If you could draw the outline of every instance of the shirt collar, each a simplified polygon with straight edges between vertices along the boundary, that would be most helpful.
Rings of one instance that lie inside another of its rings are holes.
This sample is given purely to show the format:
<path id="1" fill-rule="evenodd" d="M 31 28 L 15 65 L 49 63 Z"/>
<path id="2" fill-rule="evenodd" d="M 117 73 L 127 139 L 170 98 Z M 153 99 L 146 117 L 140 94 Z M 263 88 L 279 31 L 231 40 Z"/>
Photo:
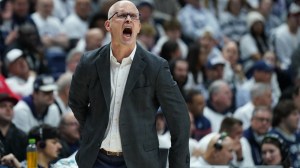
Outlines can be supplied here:
<path id="1" fill-rule="evenodd" d="M 129 56 L 131 60 L 132 61 L 133 61 L 136 50 L 137 46 L 136 44 L 130 55 Z M 111 46 L 110 48 L 110 60 L 112 60 L 112 58 L 115 58 L 113 55 Z"/>

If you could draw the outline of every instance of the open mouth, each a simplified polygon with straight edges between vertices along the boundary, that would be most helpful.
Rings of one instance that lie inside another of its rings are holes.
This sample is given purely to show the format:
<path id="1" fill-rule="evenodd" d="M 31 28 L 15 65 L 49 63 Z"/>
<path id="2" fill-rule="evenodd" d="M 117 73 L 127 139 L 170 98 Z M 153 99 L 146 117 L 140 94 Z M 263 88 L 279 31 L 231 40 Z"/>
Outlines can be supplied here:
<path id="1" fill-rule="evenodd" d="M 128 37 L 130 37 L 132 34 L 132 29 L 130 28 L 126 28 L 123 30 L 123 34 Z"/>

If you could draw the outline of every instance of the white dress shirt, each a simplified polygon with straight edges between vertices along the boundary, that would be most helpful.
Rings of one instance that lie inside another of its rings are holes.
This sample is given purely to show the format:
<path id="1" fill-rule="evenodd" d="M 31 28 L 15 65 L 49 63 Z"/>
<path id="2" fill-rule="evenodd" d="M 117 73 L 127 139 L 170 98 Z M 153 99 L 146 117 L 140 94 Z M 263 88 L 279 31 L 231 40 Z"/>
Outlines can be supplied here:
<path id="1" fill-rule="evenodd" d="M 101 148 L 102 148 L 108 151 L 117 152 L 122 152 L 121 140 L 120 136 L 119 127 L 119 116 L 124 92 L 127 79 L 130 69 L 136 50 L 136 45 L 134 49 L 132 52 L 129 56 L 130 57 L 123 58 L 122 62 L 121 63 L 117 62 L 116 58 L 114 57 L 111 48 L 110 51 L 110 68 L 111 97 L 110 110 L 109 121 L 107 129 L 105 134 L 106 136 L 104 140 L 102 141 Z"/>

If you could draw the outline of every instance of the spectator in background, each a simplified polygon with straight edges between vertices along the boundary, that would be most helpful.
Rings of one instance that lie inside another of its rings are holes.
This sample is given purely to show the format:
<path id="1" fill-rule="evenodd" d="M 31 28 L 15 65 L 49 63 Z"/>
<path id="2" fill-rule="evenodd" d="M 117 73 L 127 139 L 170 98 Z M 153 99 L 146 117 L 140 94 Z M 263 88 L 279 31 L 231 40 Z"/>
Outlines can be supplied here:
<path id="1" fill-rule="evenodd" d="M 196 140 L 198 141 L 203 137 L 211 132 L 211 122 L 203 115 L 203 111 L 206 104 L 204 96 L 199 91 L 195 90 L 191 90 L 187 93 L 186 98 L 186 100 L 188 107 L 189 110 L 192 115 L 194 123 L 192 123 L 194 126 L 193 132 L 191 133 L 191 137 Z"/>
<path id="2" fill-rule="evenodd" d="M 226 9 L 224 13 L 221 16 L 220 14 L 219 24 L 220 22 L 220 27 L 224 35 L 229 40 L 230 40 L 234 41 L 238 43 L 243 35 L 247 32 L 246 17 L 245 13 L 242 10 L 243 5 L 243 1 L 241 0 L 229 0 L 227 3 Z"/>
<path id="3" fill-rule="evenodd" d="M 211 26 L 207 26 L 202 29 L 202 35 L 201 33 L 198 39 L 197 39 L 201 46 L 201 54 L 208 60 L 212 59 L 212 58 L 221 56 L 221 52 L 217 47 L 217 43 L 218 43 L 216 38 L 216 34 Z"/>
<path id="4" fill-rule="evenodd" d="M 180 49 L 178 43 L 175 41 L 169 40 L 165 42 L 162 47 L 161 51 L 159 55 L 163 58 L 167 60 L 169 62 L 170 62 L 175 59 L 178 59 L 182 57 Z"/>
<path id="5" fill-rule="evenodd" d="M 61 115 L 62 115 L 71 111 L 70 107 L 68 105 L 69 91 L 72 78 L 72 73 L 67 73 L 69 72 L 62 74 L 56 82 L 57 88 L 57 94 L 54 96 L 55 98 L 54 102 L 57 106 L 59 110 L 60 114 Z"/>
<path id="6" fill-rule="evenodd" d="M 90 51 L 101 47 L 103 43 L 104 38 L 104 34 L 100 28 L 92 28 L 88 30 L 85 36 L 85 38 L 80 39 L 75 48 L 78 50 L 83 51 Z"/>
<path id="7" fill-rule="evenodd" d="M 291 161 L 289 157 L 289 150 L 286 145 L 283 139 L 282 139 L 276 134 L 267 134 L 264 138 L 262 142 L 261 147 L 262 153 L 263 165 L 279 165 L 284 167 L 282 168 L 290 168 L 291 166 Z"/>
<path id="8" fill-rule="evenodd" d="M 8 47 L 8 52 L 10 49 L 17 48 L 21 50 L 22 50 L 25 56 L 31 70 L 35 71 L 38 74 L 47 73 L 48 71 L 46 60 L 44 57 L 44 52 L 45 52 L 43 44 L 42 44 L 40 39 L 38 33 L 35 32 L 37 31 L 36 27 L 31 24 L 27 23 L 25 23 L 19 27 L 18 32 L 18 37 L 16 41 Z"/>
<path id="9" fill-rule="evenodd" d="M 56 88 L 53 77 L 44 75 L 40 75 L 35 79 L 33 86 L 33 94 L 27 97 L 25 97 L 20 101 L 18 103 L 14 108 L 15 114 L 13 119 L 13 123 L 23 131 L 27 134 L 31 128 L 40 124 L 45 123 L 54 126 L 58 126 L 60 118 L 59 110 L 54 104 L 54 99 L 53 92 Z"/>
<path id="10" fill-rule="evenodd" d="M 81 57 L 83 54 L 83 52 L 79 50 L 75 49 L 72 49 L 68 54 L 66 58 L 66 72 L 72 73 L 72 74 L 74 73 L 79 62 Z"/>
<path id="11" fill-rule="evenodd" d="M 6 65 L 8 69 L 8 72 L 9 76 L 6 80 L 6 82 L 15 94 L 16 94 L 22 97 L 27 96 L 29 96 L 33 91 L 33 85 L 36 75 L 34 72 L 30 71 L 29 66 L 25 57 L 25 55 L 22 50 L 18 49 L 11 49 L 6 55 Z"/>
<path id="12" fill-rule="evenodd" d="M 88 29 L 88 19 L 91 12 L 90 0 L 75 0 L 74 13 L 70 14 L 67 18 L 66 17 L 63 23 L 64 31 L 64 33 L 65 31 L 70 42 L 70 48 L 73 48 L 77 43 L 79 39 L 84 38 L 85 35 Z"/>
<path id="13" fill-rule="evenodd" d="M 274 33 L 272 37 L 272 41 L 274 46 L 275 52 L 280 62 L 281 68 L 286 70 L 290 65 L 291 63 L 291 59 L 292 53 L 296 50 L 300 43 L 300 33 L 299 29 L 300 23 L 300 5 L 298 5 L 294 3 L 292 3 L 289 9 L 289 11 L 287 17 L 286 23 L 281 24 L 278 28 L 274 30 Z"/>
<path id="14" fill-rule="evenodd" d="M 241 60 L 243 64 L 244 70 L 246 72 L 251 68 L 256 61 L 260 60 L 265 52 L 269 50 L 268 37 L 266 36 L 265 29 L 265 20 L 263 16 L 258 12 L 254 11 L 248 13 L 247 18 L 247 23 L 248 33 L 243 36 L 240 41 Z"/>
<path id="15" fill-rule="evenodd" d="M 38 32 L 42 42 L 46 49 L 46 54 L 50 56 L 54 56 L 56 54 L 65 54 L 64 50 L 68 48 L 69 42 L 65 32 L 63 32 L 63 27 L 61 21 L 57 18 L 53 16 L 52 17 L 53 5 L 53 0 L 38 0 L 36 6 L 36 12 L 31 15 L 32 20 L 33 20 L 37 27 Z"/>
<path id="16" fill-rule="evenodd" d="M 70 15 L 74 12 L 74 8 L 75 2 L 74 0 L 53 0 L 54 4 L 54 10 L 52 11 L 52 15 L 57 18 L 62 22 Z"/>
<path id="17" fill-rule="evenodd" d="M 89 29 L 96 28 L 100 28 L 104 34 L 103 36 L 104 36 L 103 40 L 102 45 L 108 44 L 111 40 L 111 38 L 110 33 L 107 32 L 105 28 L 104 24 L 107 19 L 107 14 L 103 13 L 103 11 L 99 11 L 101 12 L 98 12 L 91 16 L 91 18 L 89 24 Z M 110 3 L 113 1 L 105 1 L 104 2 Z"/>
<path id="18" fill-rule="evenodd" d="M 221 124 L 221 123 L 226 116 L 231 116 L 232 114 L 229 110 L 232 104 L 232 92 L 227 82 L 226 82 L 222 80 L 218 80 L 213 82 L 210 86 L 208 91 L 209 93 L 209 99 L 208 99 L 206 107 L 204 109 L 204 116 L 208 118 L 210 121 L 212 125 L 212 132 L 218 132 L 220 128 Z"/>
<path id="19" fill-rule="evenodd" d="M 74 115 L 73 112 L 69 111 L 70 112 L 66 113 L 62 116 L 62 118 L 58 127 L 59 129 L 59 133 L 61 141 L 62 147 L 62 149 L 60 155 L 61 158 L 65 158 L 68 157 L 78 150 L 79 146 L 80 135 L 79 124 Z"/>
<path id="20" fill-rule="evenodd" d="M 274 71 L 274 67 L 269 64 L 265 61 L 261 60 L 262 61 L 257 61 L 251 69 L 252 73 L 252 77 L 248 80 L 240 87 L 238 89 L 236 95 L 236 106 L 237 108 L 242 106 L 249 102 L 251 98 L 250 97 L 250 90 L 253 85 L 254 84 L 260 82 L 258 83 L 263 83 L 267 84 L 271 86 L 272 94 L 272 106 L 276 105 L 281 94 L 281 92 L 277 80 L 273 80 L 272 78 Z"/>
<path id="21" fill-rule="evenodd" d="M 188 79 L 186 86 L 186 87 L 188 90 L 194 88 L 195 88 L 203 83 L 203 82 L 205 67 L 207 60 L 206 56 L 202 55 L 201 50 L 201 45 L 197 43 L 194 43 L 189 46 L 187 60 L 189 64 L 189 68 Z"/>
<path id="22" fill-rule="evenodd" d="M 271 108 L 272 102 L 272 91 L 270 85 L 262 83 L 254 83 L 251 87 L 250 93 L 251 99 L 249 102 L 242 106 L 236 109 L 236 110 L 234 113 L 234 117 L 242 121 L 243 123 L 243 130 L 244 130 L 248 129 L 251 124 L 251 119 L 253 115 L 253 112 L 255 108 L 261 106 L 265 106 Z"/>
<path id="23" fill-rule="evenodd" d="M 253 158 L 252 158 L 250 145 L 249 144 L 246 138 L 242 137 L 243 131 L 242 127 L 243 125 L 242 121 L 239 120 L 231 117 L 227 117 L 222 121 L 221 126 L 219 131 L 220 133 L 225 132 L 229 135 L 228 136 L 233 140 L 233 148 L 234 150 L 232 164 L 236 166 L 237 167 L 249 167 L 254 166 Z"/>
<path id="24" fill-rule="evenodd" d="M 191 162 L 191 167 L 201 167 L 203 166 L 208 167 L 219 165 L 217 166 L 224 165 L 229 165 L 231 161 L 233 158 L 232 152 L 234 151 L 233 144 L 233 140 L 225 133 L 220 133 L 222 134 L 216 133 L 218 134 L 214 135 L 208 140 L 209 142 L 207 146 L 207 149 L 201 157 L 196 161 L 192 163 Z"/>
<path id="25" fill-rule="evenodd" d="M 239 62 L 240 57 L 238 48 L 237 43 L 233 41 L 226 42 L 222 50 L 222 55 L 226 61 L 226 63 L 224 69 L 224 80 L 225 80 L 229 83 L 237 87 L 241 86 L 246 80 L 246 78 L 242 68 L 242 66 Z"/>
<path id="26" fill-rule="evenodd" d="M 5 45 L 9 46 L 14 43 L 17 39 L 18 35 L 19 35 L 18 30 L 21 25 L 26 24 L 26 23 L 31 25 L 35 28 L 33 33 L 37 35 L 38 35 L 38 32 L 35 25 L 33 21 L 30 17 L 29 8 L 29 0 L 12 0 L 13 14 L 11 26 L 7 36 L 5 39 Z"/>
<path id="27" fill-rule="evenodd" d="M 58 158 L 60 151 L 62 147 L 59 141 L 59 136 L 58 132 L 56 128 L 45 124 L 41 124 L 43 125 L 33 127 L 30 131 L 28 137 L 30 139 L 32 138 L 36 140 L 37 152 L 37 159 L 38 167 L 49 168 L 50 168 L 53 161 Z M 23 162 L 22 163 L 22 167 L 26 167 L 27 166 L 27 162 L 25 161 Z"/>
<path id="28" fill-rule="evenodd" d="M 290 158 L 292 162 L 292 167 L 299 167 L 300 165 L 300 161 L 298 158 L 300 151 L 299 144 L 300 146 L 300 135 L 297 131 L 300 117 L 299 112 L 296 107 L 293 101 L 289 100 L 283 100 L 285 101 L 281 101 L 275 106 L 274 111 L 274 115 L 272 124 L 273 128 L 271 132 L 278 135 L 286 143 L 287 147 L 290 152 Z"/>
<path id="29" fill-rule="evenodd" d="M 261 143 L 264 137 L 268 132 L 271 127 L 272 117 L 272 112 L 270 108 L 269 107 L 261 106 L 257 106 L 253 111 L 251 119 L 251 123 L 250 127 L 246 129 L 243 133 L 243 135 L 248 141 L 251 147 L 251 151 L 253 160 L 255 165 L 260 165 L 262 164 L 261 149 Z"/>
<path id="30" fill-rule="evenodd" d="M 156 34 L 155 35 L 154 41 L 156 41 L 158 40 L 161 35 L 162 37 L 163 32 L 162 21 L 159 20 L 153 17 L 154 8 L 153 3 L 145 0 L 141 0 L 138 4 L 137 2 L 137 7 L 139 11 L 140 15 L 140 21 L 142 24 L 142 25 L 146 23 L 150 25 L 151 25 L 151 27 L 155 29 Z"/>
<path id="31" fill-rule="evenodd" d="M 184 94 L 185 88 L 184 88 L 186 84 L 188 76 L 188 66 L 189 66 L 187 61 L 183 59 L 175 59 L 169 63 L 170 65 L 170 70 L 173 77 L 175 81 L 176 81 L 179 88 L 182 94 L 183 96 Z"/>
<path id="32" fill-rule="evenodd" d="M 20 161 L 24 160 L 26 158 L 26 154 L 27 138 L 26 134 L 18 128 L 12 122 L 12 121 L 14 114 L 13 108 L 19 100 L 5 92 L 1 92 L 0 95 L 0 143 L 4 144 L 2 145 L 4 151 L 1 152 L 2 158 L 4 154 L 5 155 L 12 154 Z"/>
<path id="33" fill-rule="evenodd" d="M 224 69 L 226 62 L 226 61 L 221 55 L 216 57 L 215 57 L 207 61 L 206 65 L 205 66 L 205 73 L 204 80 L 203 84 L 205 89 L 207 90 L 212 83 L 217 80 L 223 80 L 224 73 Z"/>
<path id="34" fill-rule="evenodd" d="M 222 35 L 221 34 L 219 25 L 217 19 L 207 10 L 202 6 L 201 5 L 199 0 L 186 0 L 186 5 L 182 8 L 180 10 L 178 14 L 178 19 L 180 22 L 182 26 L 182 31 L 184 36 L 185 36 L 192 41 L 197 40 L 198 40 L 202 33 L 203 34 L 204 27 L 208 26 L 213 28 L 213 32 L 215 33 L 218 40 L 219 41 Z"/>
<path id="35" fill-rule="evenodd" d="M 155 9 L 154 14 L 155 16 L 163 18 L 167 20 L 177 15 L 178 11 L 180 10 L 180 6 L 177 0 L 163 0 L 165 1 L 157 0 L 153 0 L 154 8 Z"/>
<path id="36" fill-rule="evenodd" d="M 155 43 L 155 37 L 157 33 L 155 29 L 151 24 L 147 23 L 142 23 L 140 31 L 137 38 L 139 44 L 146 50 L 151 51 L 151 50 L 153 47 Z"/>
<path id="37" fill-rule="evenodd" d="M 181 27 L 180 22 L 175 18 L 170 19 L 172 20 L 166 20 L 163 25 L 165 33 L 165 34 L 160 37 L 156 43 L 152 50 L 152 52 L 159 55 L 162 49 L 162 47 L 165 42 L 170 40 L 175 41 L 178 43 L 179 47 L 181 52 L 182 58 L 186 58 L 188 53 L 188 48 L 184 41 L 181 38 L 182 33 L 181 32 Z"/>
<path id="38" fill-rule="evenodd" d="M 265 20 L 265 31 L 267 35 L 268 36 L 269 36 L 272 30 L 277 27 L 281 24 L 281 20 L 276 16 L 272 14 L 272 12 L 273 0 L 260 0 L 258 10 L 263 16 Z"/>

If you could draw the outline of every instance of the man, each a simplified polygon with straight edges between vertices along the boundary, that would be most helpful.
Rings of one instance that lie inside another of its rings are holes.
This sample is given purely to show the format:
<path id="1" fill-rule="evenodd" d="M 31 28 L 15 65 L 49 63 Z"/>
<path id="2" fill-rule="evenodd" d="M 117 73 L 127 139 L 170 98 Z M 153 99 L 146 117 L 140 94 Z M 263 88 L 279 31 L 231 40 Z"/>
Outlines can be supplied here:
<path id="1" fill-rule="evenodd" d="M 48 125 L 46 124 L 41 124 L 43 125 L 33 127 L 30 131 L 28 135 L 29 139 L 34 139 L 36 140 L 37 152 L 37 158 L 38 168 L 42 167 L 43 168 L 48 168 L 52 167 L 50 165 L 54 160 L 58 158 L 60 151 L 62 147 L 59 141 L 59 136 L 58 132 L 56 128 Z M 27 162 L 22 162 L 22 166 L 20 167 L 26 167 Z"/>
<path id="2" fill-rule="evenodd" d="M 70 107 L 68 105 L 69 91 L 71 83 L 72 77 L 72 73 L 67 72 L 63 74 L 59 77 L 59 78 L 56 83 L 57 87 L 57 94 L 54 96 L 55 98 L 54 102 L 57 106 L 59 110 L 60 114 L 61 115 L 65 114 L 71 111 Z"/>
<path id="3" fill-rule="evenodd" d="M 252 86 L 256 83 L 263 83 L 267 84 L 271 86 L 272 94 L 272 105 L 276 105 L 281 94 L 281 93 L 278 82 L 276 78 L 276 76 L 274 76 L 274 67 L 267 62 L 263 60 L 260 60 L 255 63 L 250 71 L 252 71 L 252 77 L 244 83 L 241 87 L 237 88 L 236 97 L 236 107 L 240 107 L 251 101 L 250 94 L 250 90 Z"/>
<path id="4" fill-rule="evenodd" d="M 241 167 L 254 166 L 254 163 L 251 154 L 251 149 L 249 144 L 247 140 L 243 137 L 242 138 L 243 131 L 242 127 L 243 123 L 239 120 L 232 117 L 227 117 L 222 121 L 219 133 L 225 132 L 227 133 L 229 137 L 233 140 L 233 147 L 234 151 L 233 156 L 233 164 L 238 167 Z"/>
<path id="5" fill-rule="evenodd" d="M 209 88 L 209 99 L 207 105 L 204 109 L 204 116 L 210 120 L 211 124 L 212 132 L 218 132 L 220 128 L 221 123 L 226 116 L 231 116 L 232 114 L 229 110 L 231 106 L 232 100 L 232 92 L 227 82 L 226 82 L 222 80 L 218 80 L 214 82 L 213 82 Z"/>
<path id="6" fill-rule="evenodd" d="M 250 125 L 250 121 L 252 116 L 252 112 L 254 111 L 255 107 L 262 106 L 264 106 L 271 107 L 272 101 L 272 93 L 271 86 L 267 84 L 261 83 L 254 83 L 254 84 L 251 89 L 250 93 L 251 97 L 251 101 L 250 101 L 241 107 L 240 107 L 235 111 L 234 116 L 236 118 L 242 121 L 243 123 L 243 130 L 244 130 L 248 129 Z"/>
<path id="7" fill-rule="evenodd" d="M 22 50 L 16 48 L 11 50 L 6 54 L 6 63 L 8 70 L 9 76 L 6 80 L 6 82 L 14 93 L 22 97 L 25 96 L 29 96 L 33 91 L 33 86 L 32 88 L 35 78 L 35 73 L 30 70 L 28 63 Z"/>
<path id="8" fill-rule="evenodd" d="M 198 141 L 203 137 L 211 132 L 211 123 L 203 114 L 203 110 L 206 104 L 205 99 L 201 92 L 196 90 L 190 90 L 187 95 L 186 98 L 186 102 L 188 106 L 188 108 L 192 116 L 194 122 L 191 124 L 195 127 L 193 130 L 191 134 L 192 137 Z"/>
<path id="9" fill-rule="evenodd" d="M 3 158 L 3 155 L 12 154 L 19 160 L 24 160 L 26 155 L 27 138 L 26 134 L 15 126 L 12 122 L 12 121 L 14 114 L 13 107 L 18 101 L 18 100 L 7 93 L 2 92 L 0 95 L 0 143 L 4 145 L 3 146 L 4 151 L 0 151 Z"/>
<path id="10" fill-rule="evenodd" d="M 262 158 L 261 147 L 260 145 L 265 135 L 271 127 L 272 116 L 272 112 L 270 108 L 268 107 L 263 106 L 259 106 L 254 109 L 254 110 L 252 114 L 251 123 L 250 127 L 244 131 L 243 135 L 248 141 L 250 145 L 252 150 L 251 151 L 253 160 L 255 165 L 259 165 L 262 164 Z"/>
<path id="11" fill-rule="evenodd" d="M 300 118 L 299 112 L 296 107 L 293 101 L 291 100 L 284 100 L 282 101 L 281 101 L 275 106 L 274 111 L 274 115 L 272 123 L 273 128 L 271 132 L 279 135 L 279 137 L 283 139 L 283 140 L 286 144 L 289 149 L 289 152 L 290 158 L 292 162 L 293 167 L 300 167 L 300 162 L 299 158 L 300 148 L 299 149 L 300 143 L 300 133 L 297 131 Z"/>
<path id="12" fill-rule="evenodd" d="M 61 155 L 59 155 L 63 158 L 68 157 L 78 150 L 79 146 L 80 133 L 79 128 L 79 124 L 74 115 L 72 112 L 71 112 L 64 114 L 61 120 L 58 129 L 59 127 L 59 132 L 62 146 Z"/>
<path id="13" fill-rule="evenodd" d="M 171 73 L 174 79 L 177 83 L 180 90 L 183 96 L 186 89 L 185 88 L 188 78 L 188 66 L 189 66 L 187 61 L 183 59 L 179 58 L 178 59 L 172 60 L 170 63 L 170 67 Z"/>
<path id="14" fill-rule="evenodd" d="M 52 76 L 39 75 L 34 82 L 33 90 L 33 94 L 27 97 L 25 97 L 14 107 L 15 115 L 13 119 L 14 124 L 26 133 L 33 127 L 44 123 L 48 124 L 52 126 L 58 126 L 60 120 L 60 116 L 58 108 L 53 104 L 54 100 L 53 91 L 57 89 Z"/>
<path id="15" fill-rule="evenodd" d="M 233 141 L 225 132 L 221 134 L 217 133 L 211 136 L 208 140 L 208 142 L 207 149 L 204 151 L 203 156 L 200 157 L 196 163 L 195 161 L 191 167 L 197 167 L 206 168 L 215 167 L 211 165 L 219 165 L 217 166 L 224 165 L 229 165 L 231 161 L 233 158 L 233 154 L 232 154 L 234 150 L 233 145 Z"/>
<path id="16" fill-rule="evenodd" d="M 121 167 L 140 168 L 140 167 L 149 168 L 159 167 L 159 153 L 157 133 L 155 128 L 155 116 L 159 106 L 160 106 L 166 117 L 170 131 L 172 144 L 169 153 L 169 165 L 173 168 L 177 168 L 189 167 L 189 152 L 188 148 L 189 134 L 189 118 L 187 108 L 179 90 L 176 84 L 171 77 L 167 62 L 161 58 L 148 53 L 136 44 L 136 39 L 141 27 L 139 19 L 139 13 L 135 5 L 129 1 L 117 1 L 109 10 L 108 15 L 108 19 L 105 23 L 106 30 L 111 33 L 112 41 L 110 44 L 86 54 L 82 58 L 74 74 L 71 85 L 69 99 L 69 104 L 82 128 L 82 143 L 76 157 L 77 162 L 79 167 L 89 168 L 96 167 L 113 167 L 117 166 Z M 109 160 L 108 163 L 104 163 L 102 159 Z"/>
<path id="17" fill-rule="evenodd" d="M 289 10 L 287 16 L 286 23 L 283 23 L 274 30 L 272 42 L 273 42 L 275 51 L 277 57 L 280 62 L 280 66 L 281 68 L 287 70 L 291 63 L 291 57 L 293 53 L 293 51 L 297 49 L 300 43 L 300 30 L 299 32 L 300 21 L 299 17 L 300 15 L 300 5 L 296 4 L 297 3 L 292 3 L 289 8 Z"/>

